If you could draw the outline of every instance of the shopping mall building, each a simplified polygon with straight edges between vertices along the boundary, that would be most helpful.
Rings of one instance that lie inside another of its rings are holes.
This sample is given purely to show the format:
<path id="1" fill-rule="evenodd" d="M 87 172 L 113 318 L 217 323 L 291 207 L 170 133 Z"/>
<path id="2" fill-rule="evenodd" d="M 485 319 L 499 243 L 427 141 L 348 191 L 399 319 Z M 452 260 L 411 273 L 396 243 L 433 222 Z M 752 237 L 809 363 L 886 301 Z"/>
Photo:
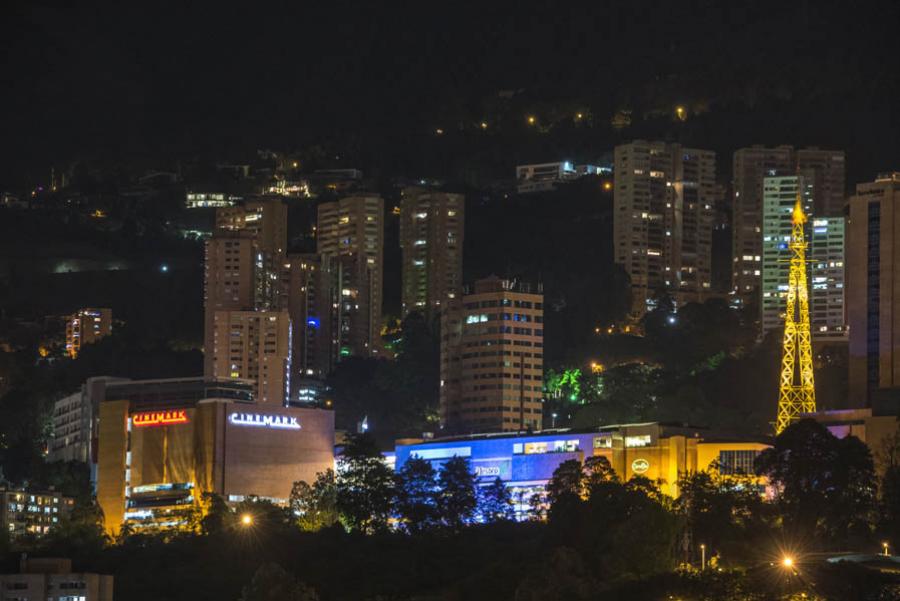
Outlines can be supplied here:
<path id="1" fill-rule="evenodd" d="M 179 527 L 185 523 L 205 493 L 217 493 L 233 504 L 252 496 L 286 504 L 294 481 L 313 481 L 317 473 L 334 467 L 334 412 L 315 408 L 282 407 L 273 403 L 256 403 L 239 381 L 231 391 L 227 383 L 196 378 L 181 380 L 151 380 L 108 387 L 99 407 L 97 428 L 96 477 L 97 499 L 104 513 L 107 532 L 117 533 L 125 522 L 137 529 L 152 527 Z"/>
<path id="2" fill-rule="evenodd" d="M 760 452 L 770 446 L 765 439 L 744 439 L 719 435 L 707 429 L 658 423 L 642 423 L 599 427 L 593 431 L 557 429 L 528 434 L 510 433 L 486 434 L 421 441 L 398 441 L 395 452 L 395 469 L 399 470 L 413 456 L 429 460 L 437 467 L 443 462 L 455 456 L 468 458 L 480 484 L 487 484 L 499 477 L 510 488 L 514 498 L 528 498 L 534 491 L 543 489 L 561 462 L 574 459 L 583 462 L 587 457 L 600 456 L 607 458 L 618 475 L 625 480 L 639 475 L 658 483 L 663 492 L 673 497 L 678 496 L 677 482 L 680 475 L 693 471 L 706 470 L 715 463 L 722 474 L 753 474 L 753 461 Z"/>

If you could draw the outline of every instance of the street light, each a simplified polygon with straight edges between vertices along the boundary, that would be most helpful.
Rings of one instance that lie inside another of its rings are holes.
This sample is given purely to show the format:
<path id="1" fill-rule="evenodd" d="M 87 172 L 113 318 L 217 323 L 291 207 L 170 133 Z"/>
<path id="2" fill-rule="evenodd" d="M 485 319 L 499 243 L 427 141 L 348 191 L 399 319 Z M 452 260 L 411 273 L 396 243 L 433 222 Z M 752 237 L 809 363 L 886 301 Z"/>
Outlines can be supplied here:
<path id="1" fill-rule="evenodd" d="M 881 543 L 883 548 L 883 555 L 885 556 L 889 556 L 889 543 L 885 541 Z"/>
<path id="2" fill-rule="evenodd" d="M 789 556 L 785 556 L 782 560 L 782 565 L 785 569 L 789 569 L 790 570 L 793 568 L 794 562 L 793 558 Z"/>
<path id="3" fill-rule="evenodd" d="M 701 570 L 705 572 L 706 560 L 706 548 L 705 544 L 701 544 L 700 546 L 701 552 Z"/>
<path id="4" fill-rule="evenodd" d="M 248 527 L 252 525 L 253 523 L 253 517 L 250 513 L 246 513 L 241 516 L 241 523 L 244 527 Z"/>

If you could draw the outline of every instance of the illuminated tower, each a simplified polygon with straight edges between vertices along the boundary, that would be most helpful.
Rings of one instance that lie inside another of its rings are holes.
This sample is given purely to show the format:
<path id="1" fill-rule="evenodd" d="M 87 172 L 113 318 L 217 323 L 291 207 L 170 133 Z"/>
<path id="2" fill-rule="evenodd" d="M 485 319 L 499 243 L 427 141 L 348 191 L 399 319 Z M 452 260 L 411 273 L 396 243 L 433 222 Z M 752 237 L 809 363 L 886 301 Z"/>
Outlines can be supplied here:
<path id="1" fill-rule="evenodd" d="M 806 218 L 799 194 L 793 212 L 791 240 L 789 246 L 791 255 L 784 327 L 783 349 L 776 431 L 778 435 L 802 414 L 816 411 L 810 332 L 809 295 L 807 280 L 806 253 L 807 244 L 804 235 L 804 225 Z"/>

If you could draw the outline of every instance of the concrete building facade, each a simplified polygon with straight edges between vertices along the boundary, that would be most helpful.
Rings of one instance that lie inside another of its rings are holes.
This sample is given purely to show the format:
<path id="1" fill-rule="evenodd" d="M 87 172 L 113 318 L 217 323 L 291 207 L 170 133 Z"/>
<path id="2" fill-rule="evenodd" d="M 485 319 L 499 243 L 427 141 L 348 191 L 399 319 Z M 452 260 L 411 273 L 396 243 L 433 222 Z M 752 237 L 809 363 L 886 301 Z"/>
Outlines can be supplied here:
<path id="1" fill-rule="evenodd" d="M 896 293 L 900 288 L 900 173 L 881 174 L 874 182 L 857 184 L 856 193 L 850 197 L 847 245 L 847 310 L 849 318 L 849 378 L 850 402 L 852 407 L 869 407 L 876 398 L 884 394 L 896 394 L 900 384 L 900 335 L 900 296 Z"/>
<path id="2" fill-rule="evenodd" d="M 340 290 L 337 312 L 338 327 L 333 332 L 341 356 L 375 356 L 381 353 L 380 339 L 382 304 L 384 233 L 384 202 L 380 196 L 356 196 L 318 205 L 317 253 L 329 259 Z"/>
<path id="3" fill-rule="evenodd" d="M 422 188 L 410 188 L 403 189 L 400 210 L 400 243 L 402 254 L 402 311 L 404 317 L 412 311 L 421 312 L 429 322 L 445 307 L 448 301 L 458 297 L 462 289 L 462 255 L 463 251 L 465 199 L 463 195 Z"/>
<path id="4" fill-rule="evenodd" d="M 471 293 L 465 295 L 442 316 L 441 341 L 441 376 L 440 399 L 442 428 L 449 432 L 515 431 L 540 428 L 542 424 L 543 344 L 543 295 L 539 286 L 534 292 L 527 285 L 493 277 L 476 282 Z"/>
<path id="5" fill-rule="evenodd" d="M 213 368 L 210 376 L 214 378 L 233 378 L 253 380 L 256 384 L 255 397 L 259 404 L 285 405 L 290 397 L 291 352 L 292 348 L 290 319 L 287 311 L 216 311 L 214 319 L 213 344 L 212 350 Z"/>
<path id="6" fill-rule="evenodd" d="M 27 558 L 23 557 L 20 562 L 20 574 L 0 574 L 0 601 L 113 601 L 114 576 L 94 573 L 72 572 L 72 560 L 59 558 Z"/>
<path id="7" fill-rule="evenodd" d="M 126 379 L 101 376 L 90 378 L 82 385 L 78 391 L 55 402 L 53 414 L 53 435 L 49 444 L 47 461 L 76 461 L 84 463 L 92 463 L 92 452 L 95 445 L 96 430 L 99 402 L 105 393 L 106 386 L 111 383 L 129 381 Z"/>
<path id="8" fill-rule="evenodd" d="M 712 230 L 716 203 L 715 154 L 711 151 L 687 148 L 674 143 L 638 141 L 615 148 L 614 221 L 614 254 L 616 262 L 622 266 L 631 278 L 633 313 L 640 316 L 653 306 L 653 299 L 658 291 L 665 290 L 680 304 L 694 301 L 701 302 L 711 293 L 711 262 Z"/>

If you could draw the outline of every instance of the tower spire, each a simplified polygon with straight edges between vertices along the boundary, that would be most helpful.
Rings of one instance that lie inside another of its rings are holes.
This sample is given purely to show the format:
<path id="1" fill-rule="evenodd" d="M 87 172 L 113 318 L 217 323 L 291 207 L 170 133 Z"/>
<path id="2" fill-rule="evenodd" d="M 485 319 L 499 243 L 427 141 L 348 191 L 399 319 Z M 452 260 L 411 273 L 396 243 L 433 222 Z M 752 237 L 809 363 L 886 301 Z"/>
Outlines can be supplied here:
<path id="1" fill-rule="evenodd" d="M 799 190 L 792 214 L 792 232 L 790 244 L 790 267 L 784 326 L 782 358 L 776 429 L 778 435 L 802 414 L 816 411 L 812 358 L 806 261 L 807 244 L 805 240 L 804 228 L 807 218 L 803 209 Z"/>

